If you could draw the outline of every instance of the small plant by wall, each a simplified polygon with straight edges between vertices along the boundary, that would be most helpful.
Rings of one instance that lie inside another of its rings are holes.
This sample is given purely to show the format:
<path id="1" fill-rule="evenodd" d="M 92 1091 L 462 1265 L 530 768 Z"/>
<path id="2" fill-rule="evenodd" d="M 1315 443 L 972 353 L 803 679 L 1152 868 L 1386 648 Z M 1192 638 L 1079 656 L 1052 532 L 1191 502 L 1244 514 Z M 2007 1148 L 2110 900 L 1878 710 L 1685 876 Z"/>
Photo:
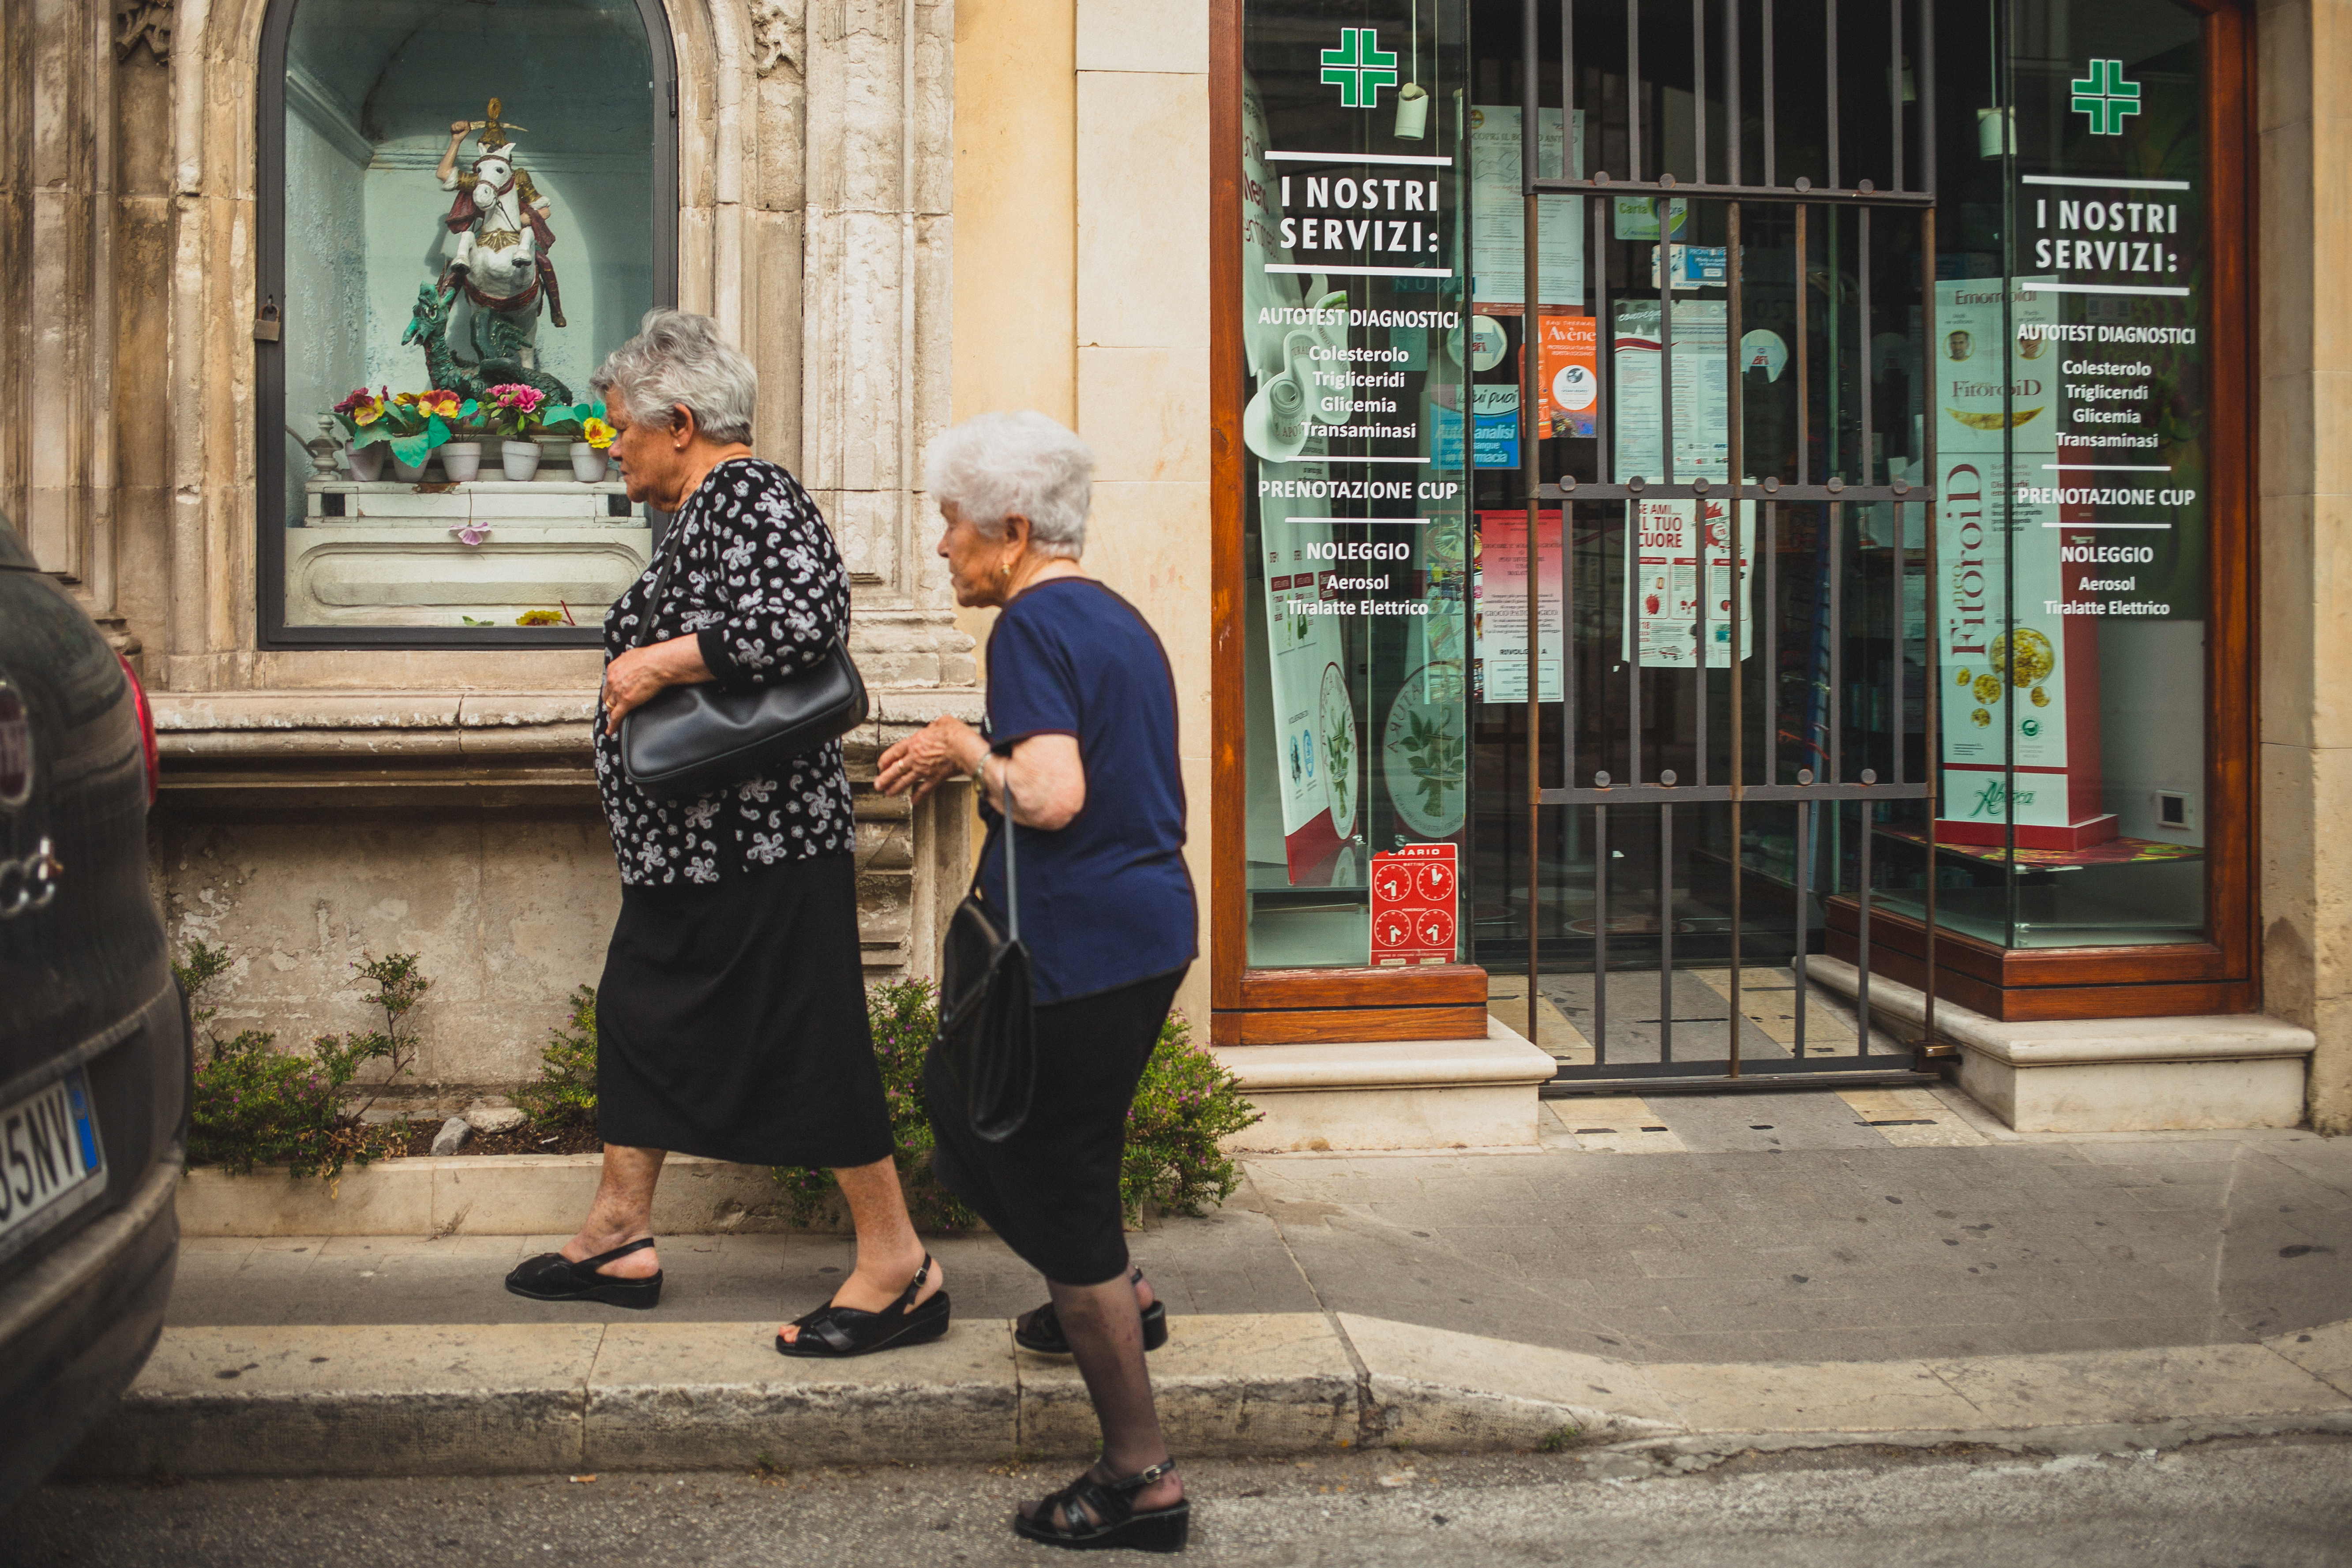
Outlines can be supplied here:
<path id="1" fill-rule="evenodd" d="M 597 1116 L 597 1045 L 596 991 L 583 984 L 573 991 L 567 1025 L 551 1031 L 549 1044 L 542 1049 L 541 1076 L 518 1089 L 511 1099 L 536 1127 L 553 1132 L 593 1131 Z"/>
<path id="2" fill-rule="evenodd" d="M 373 986 L 373 1005 L 384 1016 L 382 1028 L 317 1037 L 309 1054 L 275 1049 L 275 1032 L 248 1028 L 224 1041 L 209 1027 L 219 1008 L 203 1005 L 205 991 L 234 963 L 226 950 L 196 940 L 173 964 L 203 1041 L 195 1074 L 189 1150 L 192 1163 L 222 1165 L 236 1174 L 249 1174 L 257 1165 L 283 1165 L 296 1177 L 318 1175 L 333 1184 L 348 1164 L 366 1165 L 397 1152 L 406 1136 L 404 1123 L 366 1124 L 362 1118 L 377 1098 L 374 1089 L 354 1102 L 346 1093 L 366 1062 L 389 1059 L 387 1079 L 411 1072 L 416 1053 L 411 1015 L 432 983 L 422 974 L 417 954 L 365 955 L 352 966 Z"/>

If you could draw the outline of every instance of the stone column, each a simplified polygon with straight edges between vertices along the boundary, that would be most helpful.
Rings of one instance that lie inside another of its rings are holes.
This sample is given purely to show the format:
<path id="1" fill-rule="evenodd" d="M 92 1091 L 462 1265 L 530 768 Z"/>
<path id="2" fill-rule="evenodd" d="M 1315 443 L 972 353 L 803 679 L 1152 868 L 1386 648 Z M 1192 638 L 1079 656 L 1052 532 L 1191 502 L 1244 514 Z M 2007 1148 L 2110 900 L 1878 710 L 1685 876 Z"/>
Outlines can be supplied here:
<path id="1" fill-rule="evenodd" d="M 2345 0 L 2268 0 L 2257 15 L 2259 356 L 2261 414 L 2257 539 L 2260 554 L 2262 939 L 2264 1010 L 2315 1030 L 2307 1102 L 2313 1126 L 2333 1134 L 2352 1131 L 2352 843 L 2342 828 L 2352 816 L 2352 688 L 2343 678 L 2352 653 L 2352 300 L 2328 281 L 2352 244 L 2352 216 L 2340 186 L 2352 163 L 2352 103 L 2316 87 L 2352 79 L 2352 4 Z"/>
<path id="2" fill-rule="evenodd" d="M 8 151 L 0 156 L 0 190 L 6 191 L 7 331 L 0 335 L 0 382 L 16 414 L 0 446 L 0 500 L 44 568 L 79 588 L 89 608 L 109 615 L 112 587 L 111 296 L 97 283 L 112 272 L 114 15 L 107 0 L 27 0 L 10 8 L 0 60 L 1 97 L 21 106 L 9 115 Z"/>

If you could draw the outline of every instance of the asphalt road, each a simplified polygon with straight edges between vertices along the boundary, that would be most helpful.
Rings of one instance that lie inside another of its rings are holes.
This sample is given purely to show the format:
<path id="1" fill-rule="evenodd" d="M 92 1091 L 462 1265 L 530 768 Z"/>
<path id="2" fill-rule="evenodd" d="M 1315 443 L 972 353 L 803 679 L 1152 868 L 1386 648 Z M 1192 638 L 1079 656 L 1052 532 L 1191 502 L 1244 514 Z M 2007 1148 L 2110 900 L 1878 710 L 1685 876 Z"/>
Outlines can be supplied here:
<path id="1" fill-rule="evenodd" d="M 1862 1448 L 1729 1458 L 1692 1473 L 1651 1475 L 1615 1454 L 1466 1458 L 1368 1452 L 1305 1462 L 1210 1462 L 1187 1467 L 1198 1509 L 1191 1563 L 1252 1565 L 1632 1564 L 1702 1568 L 1862 1568 L 2063 1564 L 2069 1568 L 2284 1568 L 2352 1563 L 2352 1438 L 2309 1436 L 2210 1443 L 2168 1453 L 2052 1457 L 1987 1449 L 1925 1454 Z M 179 1568 L 400 1564 L 1000 1564 L 1066 1561 L 1013 1538 L 1003 1521 L 1014 1499 L 1059 1485 L 1065 1468 L 997 1466 L 811 1471 L 803 1474 L 607 1475 L 577 1482 L 562 1478 L 50 1486 L 0 1520 L 1 1555 L 13 1564 Z"/>

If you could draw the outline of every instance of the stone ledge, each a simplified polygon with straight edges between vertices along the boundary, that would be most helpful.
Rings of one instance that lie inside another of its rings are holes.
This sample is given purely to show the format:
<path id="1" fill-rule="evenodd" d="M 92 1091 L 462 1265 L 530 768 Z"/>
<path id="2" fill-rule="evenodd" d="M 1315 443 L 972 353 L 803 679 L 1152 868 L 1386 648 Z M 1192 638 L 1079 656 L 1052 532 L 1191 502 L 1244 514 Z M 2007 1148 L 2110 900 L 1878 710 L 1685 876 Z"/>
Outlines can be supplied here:
<path id="1" fill-rule="evenodd" d="M 1220 1062 L 1234 1074 L 1244 1090 L 1254 1092 L 1318 1089 L 1433 1089 L 1498 1085 L 1532 1085 L 1552 1079 L 1558 1066 L 1552 1058 L 1491 1015 L 1487 1037 L 1476 1039 L 1258 1045 L 1213 1047 Z"/>
<path id="2" fill-rule="evenodd" d="M 1554 1077 L 1556 1062 L 1491 1015 L 1486 1037 L 1442 1041 L 1325 1043 L 1212 1047 L 1262 1114 L 1259 1123 L 1225 1142 L 1234 1152 L 1389 1152 L 1417 1149 L 1506 1149 L 1539 1146 L 1538 1086 Z"/>
<path id="3" fill-rule="evenodd" d="M 567 1234 L 595 1194 L 602 1155 L 458 1156 L 397 1158 L 346 1170 L 333 1187 L 319 1178 L 292 1179 L 282 1169 L 266 1168 L 240 1177 L 215 1166 L 191 1169 L 179 1183 L 176 1207 L 183 1235 L 205 1237 L 531 1235 Z M 661 1234 L 699 1235 L 844 1228 L 843 1218 L 829 1201 L 805 1227 L 792 1220 L 790 1197 L 765 1168 L 674 1154 L 656 1199 L 654 1224 Z"/>
<path id="4" fill-rule="evenodd" d="M 235 692 L 152 693 L 159 752 L 166 763 L 178 766 L 235 760 L 569 757 L 584 761 L 592 750 L 594 692 L 339 691 L 262 689 Z M 945 713 L 976 723 L 984 714 L 985 693 L 977 686 L 874 685 L 869 688 L 872 718 L 845 738 L 852 753 L 871 754 Z"/>
<path id="5" fill-rule="evenodd" d="M 2142 1018 L 2028 1021 L 1999 1021 L 1951 1002 L 1938 998 L 1936 1010 L 1937 1033 L 1966 1049 L 1981 1052 L 2009 1065 L 2032 1067 L 2120 1062 L 2200 1061 L 2308 1057 L 2315 1048 L 2315 1036 L 2310 1030 L 2263 1015 L 2191 1016 Z M 1917 989 L 1874 974 L 1871 986 L 1873 1015 L 1884 1012 L 1916 1027 L 1925 1021 L 1924 997 Z M 1833 957 L 1815 956 L 1807 959 L 1807 974 L 1843 995 L 1853 996 L 1859 985 L 1856 966 Z"/>
<path id="6" fill-rule="evenodd" d="M 2181 1131 L 2301 1125 L 2306 1063 L 2315 1046 L 2312 1031 L 2260 1014 L 2047 1021 L 2000 1021 L 1939 998 L 1936 1007 L 1936 1034 L 1959 1047 L 1960 1086 L 2016 1131 L 2062 1132 Z M 1915 1037 L 1925 1022 L 1925 996 L 1917 989 L 1874 974 L 1870 986 L 1873 1017 L 1905 1024 Z M 1807 976 L 1846 996 L 1856 994 L 1860 978 L 1854 964 L 1817 955 L 1807 960 Z"/>

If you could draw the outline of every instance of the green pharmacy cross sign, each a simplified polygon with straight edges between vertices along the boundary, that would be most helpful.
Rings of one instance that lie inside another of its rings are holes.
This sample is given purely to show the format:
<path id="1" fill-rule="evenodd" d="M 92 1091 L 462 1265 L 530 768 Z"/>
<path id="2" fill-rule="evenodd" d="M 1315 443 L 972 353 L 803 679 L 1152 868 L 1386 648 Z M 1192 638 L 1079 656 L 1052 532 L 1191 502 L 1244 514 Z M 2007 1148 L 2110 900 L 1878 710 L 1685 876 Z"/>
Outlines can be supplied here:
<path id="1" fill-rule="evenodd" d="M 1399 81 L 1397 52 L 1379 49 L 1376 28 L 1342 28 L 1339 47 L 1320 51 L 1321 83 L 1340 87 L 1343 108 L 1376 109 L 1378 89 L 1383 86 L 1395 88 Z"/>
<path id="2" fill-rule="evenodd" d="M 2115 59 L 2094 59 L 2089 62 L 2089 77 L 2071 81 L 2072 110 L 2087 115 L 2092 135 L 2121 135 L 2124 117 L 2141 113 L 2141 86 L 2124 79 L 2122 61 Z"/>

